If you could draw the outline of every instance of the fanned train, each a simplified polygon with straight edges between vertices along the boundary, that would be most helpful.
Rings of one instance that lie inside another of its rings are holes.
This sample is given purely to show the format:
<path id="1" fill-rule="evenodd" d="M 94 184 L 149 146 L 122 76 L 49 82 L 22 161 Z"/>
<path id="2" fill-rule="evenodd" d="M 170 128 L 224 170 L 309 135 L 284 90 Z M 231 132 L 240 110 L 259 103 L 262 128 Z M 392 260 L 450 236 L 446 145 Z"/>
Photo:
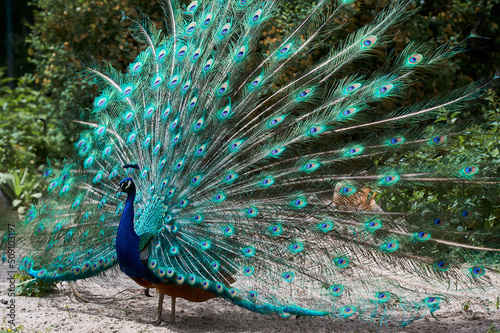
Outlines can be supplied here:
<path id="1" fill-rule="evenodd" d="M 368 24 L 348 35 L 311 67 L 283 82 L 283 75 L 340 26 L 338 18 L 351 8 L 352 1 L 318 1 L 309 14 L 263 55 L 252 52 L 279 3 L 272 0 L 198 0 L 182 6 L 175 1 L 163 2 L 167 29 L 160 31 L 144 15 L 137 19 L 124 16 L 134 38 L 145 47 L 123 74 L 106 63 L 91 62 L 79 75 L 100 89 L 86 120 L 78 120 L 86 129 L 75 143 L 75 155 L 62 162 L 51 162 L 43 173 L 47 185 L 44 198 L 30 209 L 16 231 L 23 254 L 20 269 L 43 281 L 71 281 L 96 276 L 116 265 L 141 286 L 158 289 L 161 293 L 197 302 L 219 297 L 251 311 L 266 314 L 312 316 L 351 317 L 380 322 L 394 321 L 403 326 L 441 308 L 451 307 L 471 298 L 482 299 L 498 294 L 499 234 L 475 232 L 467 227 L 489 214 L 476 201 L 498 191 L 498 169 L 476 164 L 474 151 L 464 151 L 460 158 L 445 153 L 464 127 L 431 123 L 439 115 L 465 111 L 485 90 L 489 82 L 477 82 L 431 99 L 413 102 L 405 99 L 424 74 L 439 71 L 449 58 L 464 50 L 464 42 L 450 42 L 438 48 L 412 42 L 380 70 L 346 75 L 346 66 L 373 54 L 392 39 L 388 30 L 411 15 L 409 0 L 393 0 Z M 417 197 L 403 211 L 386 211 L 373 202 L 396 201 L 402 192 L 423 189 L 448 190 L 474 187 L 476 198 L 454 198 L 446 208 Z M 398 159 L 423 150 L 434 151 L 441 161 L 435 165 L 399 165 Z"/>

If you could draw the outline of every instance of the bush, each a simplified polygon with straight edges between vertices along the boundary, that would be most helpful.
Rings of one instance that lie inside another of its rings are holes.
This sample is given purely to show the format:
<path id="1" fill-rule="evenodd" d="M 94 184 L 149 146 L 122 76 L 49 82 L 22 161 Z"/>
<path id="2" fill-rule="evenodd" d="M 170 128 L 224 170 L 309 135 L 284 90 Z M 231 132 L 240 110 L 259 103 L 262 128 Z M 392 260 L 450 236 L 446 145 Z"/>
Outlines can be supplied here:
<path id="1" fill-rule="evenodd" d="M 378 198 L 384 198 L 380 203 L 383 210 L 388 212 L 425 211 L 430 207 L 434 212 L 457 213 L 465 208 L 477 213 L 479 218 L 470 220 L 462 219 L 455 219 L 457 229 L 466 229 L 481 232 L 485 231 L 495 233 L 500 232 L 500 189 L 497 183 L 486 191 L 488 179 L 482 179 L 486 183 L 477 187 L 471 186 L 436 186 L 431 188 L 421 189 L 417 186 L 396 190 L 390 187 L 378 194 Z M 418 165 L 421 170 L 436 167 L 441 170 L 445 170 L 450 167 L 449 161 L 462 161 L 462 165 L 469 164 L 479 167 L 479 177 L 486 174 L 494 182 L 500 178 L 500 143 L 498 139 L 500 132 L 500 98 L 492 91 L 488 91 L 486 98 L 489 108 L 485 111 L 486 121 L 457 132 L 450 140 L 445 149 L 437 149 L 431 146 L 403 156 L 396 155 L 390 159 L 386 165 L 399 170 L 410 170 L 412 166 Z M 445 122 L 450 129 L 459 120 L 452 114 L 447 117 L 438 118 L 435 122 L 436 126 Z"/>
<path id="2" fill-rule="evenodd" d="M 0 172 L 8 172 L 28 168 L 28 173 L 35 174 L 37 166 L 44 163 L 47 157 L 61 158 L 71 152 L 71 147 L 64 136 L 57 129 L 56 124 L 51 122 L 52 111 L 49 99 L 39 91 L 33 88 L 33 78 L 27 75 L 20 79 L 16 88 L 12 89 L 5 84 L 11 79 L 4 78 L 4 70 L 0 68 Z"/>

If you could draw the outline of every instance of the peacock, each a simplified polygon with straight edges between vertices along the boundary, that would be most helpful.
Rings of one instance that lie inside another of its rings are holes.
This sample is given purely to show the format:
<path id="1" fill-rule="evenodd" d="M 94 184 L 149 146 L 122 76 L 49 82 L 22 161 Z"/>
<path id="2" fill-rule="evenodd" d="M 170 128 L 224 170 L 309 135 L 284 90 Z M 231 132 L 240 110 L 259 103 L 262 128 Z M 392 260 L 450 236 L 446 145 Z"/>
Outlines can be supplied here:
<path id="1" fill-rule="evenodd" d="M 491 82 L 479 81 L 427 100 L 409 101 L 406 97 L 422 78 L 443 69 L 448 59 L 465 50 L 466 40 L 451 41 L 437 48 L 411 41 L 402 51 L 387 53 L 387 64 L 378 70 L 349 72 L 346 68 L 379 52 L 391 39 L 390 29 L 413 13 L 410 0 L 393 0 L 369 23 L 346 36 L 304 72 L 282 77 L 344 23 L 339 18 L 351 9 L 354 0 L 318 0 L 307 14 L 264 54 L 253 52 L 268 22 L 280 4 L 277 0 L 196 0 L 186 5 L 173 0 L 162 2 L 166 29 L 160 30 L 143 14 L 122 17 L 143 49 L 122 74 L 108 63 L 91 60 L 82 66 L 79 77 L 97 86 L 99 91 L 86 119 L 73 120 L 84 128 L 74 144 L 74 155 L 62 161 L 49 161 L 43 172 L 44 198 L 32 206 L 16 228 L 20 270 L 41 281 L 70 281 L 98 277 L 115 266 L 142 287 L 157 289 L 160 293 L 156 324 L 161 324 L 164 295 L 199 303 L 217 297 L 245 309 L 262 314 L 330 317 L 334 320 L 351 317 L 383 324 L 391 321 L 402 326 L 440 309 L 460 306 L 465 300 L 480 299 L 487 308 L 487 298 L 498 294 L 499 234 L 472 229 L 490 213 L 479 201 L 495 196 L 499 187 L 498 167 L 491 161 L 484 165 L 476 161 L 476 152 L 466 148 L 459 156 L 446 153 L 473 120 L 454 123 L 432 122 L 438 117 L 461 113 L 485 93 Z M 409 191 L 444 191 L 456 196 L 439 205 L 426 195 L 410 198 L 404 208 L 390 209 L 381 202 L 400 203 Z M 436 158 L 435 164 L 402 162 L 405 156 L 426 151 Z M 459 193 L 472 188 L 477 196 L 461 198 Z"/>

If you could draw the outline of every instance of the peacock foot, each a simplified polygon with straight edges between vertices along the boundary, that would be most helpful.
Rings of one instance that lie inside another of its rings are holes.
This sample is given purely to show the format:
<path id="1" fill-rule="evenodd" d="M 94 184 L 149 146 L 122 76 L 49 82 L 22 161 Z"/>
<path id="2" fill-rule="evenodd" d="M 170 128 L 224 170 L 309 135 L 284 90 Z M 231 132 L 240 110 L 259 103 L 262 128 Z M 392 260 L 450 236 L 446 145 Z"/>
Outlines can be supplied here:
<path id="1" fill-rule="evenodd" d="M 157 318 L 154 322 L 151 323 L 155 326 L 157 326 L 161 325 L 162 321 L 162 318 L 161 317 Z"/>

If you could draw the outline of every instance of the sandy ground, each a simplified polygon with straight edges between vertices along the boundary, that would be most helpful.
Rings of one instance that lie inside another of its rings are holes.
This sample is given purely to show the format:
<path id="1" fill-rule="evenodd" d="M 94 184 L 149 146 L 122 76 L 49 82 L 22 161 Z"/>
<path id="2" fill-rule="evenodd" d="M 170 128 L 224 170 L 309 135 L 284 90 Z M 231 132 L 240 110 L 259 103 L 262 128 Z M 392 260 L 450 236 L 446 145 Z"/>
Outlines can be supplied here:
<path id="1" fill-rule="evenodd" d="M 170 323 L 170 299 L 166 296 L 163 317 L 164 323 L 157 327 L 152 324 L 156 317 L 157 296 L 155 291 L 150 292 L 155 297 L 146 297 L 140 287 L 122 275 L 109 281 L 80 281 L 75 286 L 82 296 L 90 300 L 87 304 L 79 299 L 65 282 L 56 293 L 41 298 L 15 297 L 16 311 L 16 324 L 21 332 L 144 332 L 260 332 L 421 332 L 425 333 L 430 332 L 486 332 L 495 324 L 500 330 L 500 311 L 493 306 L 491 313 L 470 311 L 446 312 L 442 310 L 436 312 L 437 320 L 429 316 L 411 324 L 404 329 L 389 327 L 378 328 L 373 324 L 364 322 L 356 318 L 339 321 L 334 321 L 323 318 L 297 318 L 293 316 L 287 319 L 256 314 L 232 305 L 222 300 L 215 299 L 202 303 L 193 303 L 178 298 L 176 306 L 176 323 Z M 5 290 L 7 286 L 5 265 L 0 267 L 0 300 L 10 300 Z M 0 333 L 4 333 L 11 327 L 7 321 L 7 305 L 0 304 L 1 316 Z"/>

